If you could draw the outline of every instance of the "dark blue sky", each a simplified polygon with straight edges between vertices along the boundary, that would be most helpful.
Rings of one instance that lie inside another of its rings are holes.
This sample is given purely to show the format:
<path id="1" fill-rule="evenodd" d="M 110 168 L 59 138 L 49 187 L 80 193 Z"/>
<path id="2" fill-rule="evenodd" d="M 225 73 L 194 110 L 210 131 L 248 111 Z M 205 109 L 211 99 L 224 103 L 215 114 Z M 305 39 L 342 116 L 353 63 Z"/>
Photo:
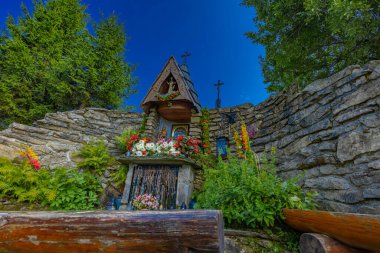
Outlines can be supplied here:
<path id="1" fill-rule="evenodd" d="M 221 90 L 222 106 L 226 107 L 249 102 L 256 104 L 266 99 L 269 95 L 265 90 L 264 84 L 258 57 L 266 52 L 262 46 L 254 44 L 243 34 L 254 29 L 252 19 L 254 15 L 254 10 L 240 6 L 240 0 L 130 0 L 84 0 L 81 2 L 89 7 L 87 11 L 93 20 L 99 20 L 101 12 L 106 16 L 114 12 L 124 24 L 129 41 L 126 46 L 127 51 L 126 58 L 129 63 L 137 64 L 135 75 L 140 79 L 137 88 L 139 92 L 128 99 L 126 104 L 138 106 L 142 99 L 170 56 L 174 55 L 178 62 L 182 63 L 181 54 L 187 49 L 191 54 L 187 62 L 202 105 L 214 109 L 216 97 L 216 89 L 213 85 L 219 79 L 225 84 Z M 32 0 L 0 0 L 0 27 L 4 27 L 6 16 L 11 15 L 15 17 L 21 14 L 20 3 L 24 2 L 31 11 L 32 7 Z"/>

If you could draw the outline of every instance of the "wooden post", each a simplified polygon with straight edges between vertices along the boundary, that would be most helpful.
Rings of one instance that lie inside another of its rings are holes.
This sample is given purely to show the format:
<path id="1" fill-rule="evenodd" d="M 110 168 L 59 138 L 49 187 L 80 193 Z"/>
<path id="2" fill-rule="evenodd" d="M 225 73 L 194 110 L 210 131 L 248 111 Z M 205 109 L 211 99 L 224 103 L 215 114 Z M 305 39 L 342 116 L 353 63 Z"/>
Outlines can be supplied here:
<path id="1" fill-rule="evenodd" d="M 220 211 L 208 210 L 174 210 L 172 211 L 142 211 L 124 212 L 120 211 L 54 212 L 16 212 L 0 213 L 0 252 L 5 253 L 79 253 L 90 252 L 117 253 L 132 252 L 136 253 L 149 252 L 215 252 L 222 253 L 224 249 L 223 219 Z"/>

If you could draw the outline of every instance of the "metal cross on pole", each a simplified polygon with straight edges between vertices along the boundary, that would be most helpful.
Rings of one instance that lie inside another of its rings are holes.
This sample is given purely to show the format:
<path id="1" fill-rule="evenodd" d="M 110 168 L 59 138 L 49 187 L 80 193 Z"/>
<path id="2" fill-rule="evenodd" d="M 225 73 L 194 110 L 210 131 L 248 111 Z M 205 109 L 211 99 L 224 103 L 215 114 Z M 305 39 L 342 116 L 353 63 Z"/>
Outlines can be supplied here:
<path id="1" fill-rule="evenodd" d="M 216 86 L 218 91 L 218 96 L 216 102 L 216 107 L 217 109 L 221 107 L 220 91 L 220 87 L 225 84 L 220 82 L 222 81 L 218 80 L 218 83 L 213 85 Z"/>
<path id="2" fill-rule="evenodd" d="M 187 51 L 185 51 L 181 56 L 181 57 L 183 60 L 183 64 L 186 64 L 187 57 L 188 57 L 192 55 Z"/>

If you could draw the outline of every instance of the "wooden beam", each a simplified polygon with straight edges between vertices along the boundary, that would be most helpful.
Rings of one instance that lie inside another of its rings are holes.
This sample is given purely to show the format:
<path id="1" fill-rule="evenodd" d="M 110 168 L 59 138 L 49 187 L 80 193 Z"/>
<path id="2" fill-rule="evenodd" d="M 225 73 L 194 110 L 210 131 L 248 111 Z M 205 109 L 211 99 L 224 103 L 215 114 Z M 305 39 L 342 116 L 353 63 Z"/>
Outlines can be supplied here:
<path id="1" fill-rule="evenodd" d="M 312 233 L 303 233 L 300 238 L 300 253 L 361 253 L 370 252 L 370 251 L 355 249 L 348 246 L 344 244 L 325 235 Z"/>
<path id="2" fill-rule="evenodd" d="M 130 253 L 151 252 L 223 252 L 224 242 L 223 221 L 221 212 L 212 210 L 175 210 L 171 211 L 134 211 L 130 212 L 110 211 L 66 212 L 12 212 L 0 213 L 0 253 L 73 253 L 92 252 L 117 253 L 126 252 Z"/>

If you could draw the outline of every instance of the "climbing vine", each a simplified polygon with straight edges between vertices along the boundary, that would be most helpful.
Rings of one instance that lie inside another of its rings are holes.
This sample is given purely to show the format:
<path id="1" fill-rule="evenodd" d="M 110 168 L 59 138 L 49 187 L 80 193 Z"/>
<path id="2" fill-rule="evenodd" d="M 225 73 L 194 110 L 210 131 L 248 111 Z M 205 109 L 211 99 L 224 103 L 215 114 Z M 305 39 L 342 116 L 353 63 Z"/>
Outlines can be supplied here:
<path id="1" fill-rule="evenodd" d="M 146 129 L 147 119 L 148 121 L 148 116 L 145 112 L 143 115 L 143 118 L 140 126 L 139 131 L 140 134 L 144 134 L 144 133 Z"/>
<path id="2" fill-rule="evenodd" d="M 210 116 L 208 108 L 207 109 L 206 107 L 202 109 L 201 126 L 201 131 L 202 129 L 201 135 L 202 147 L 204 151 L 205 154 L 209 154 L 211 153 L 210 136 L 209 128 Z"/>

